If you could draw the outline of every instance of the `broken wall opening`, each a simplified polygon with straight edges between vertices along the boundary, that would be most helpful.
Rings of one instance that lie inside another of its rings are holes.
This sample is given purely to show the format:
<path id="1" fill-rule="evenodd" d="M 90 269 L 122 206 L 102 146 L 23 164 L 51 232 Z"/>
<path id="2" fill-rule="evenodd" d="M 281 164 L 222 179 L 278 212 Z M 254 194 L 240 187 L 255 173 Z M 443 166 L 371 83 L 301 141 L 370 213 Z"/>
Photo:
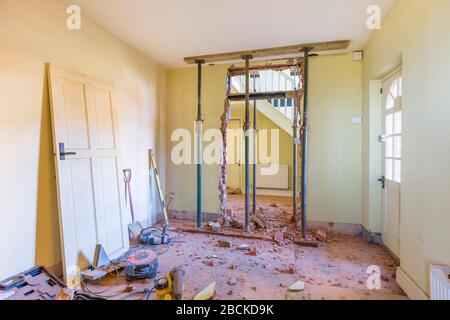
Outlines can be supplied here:
<path id="1" fill-rule="evenodd" d="M 246 101 L 245 120 L 243 131 L 246 137 L 252 138 L 253 152 L 252 156 L 253 176 L 253 209 L 249 209 L 250 205 L 247 182 L 246 186 L 246 216 L 251 210 L 250 219 L 246 219 L 246 223 L 250 220 L 258 227 L 264 226 L 263 219 L 258 219 L 258 207 L 256 195 L 256 173 L 258 161 L 258 157 L 255 153 L 256 148 L 255 144 L 257 140 L 256 136 L 258 128 L 256 121 L 257 105 L 259 101 L 283 101 L 285 105 L 291 106 L 293 111 L 292 121 L 294 158 L 292 172 L 293 178 L 292 187 L 293 195 L 291 221 L 299 226 L 301 212 L 298 208 L 299 189 L 298 182 L 298 159 L 302 160 L 302 139 L 304 130 L 300 130 L 304 125 L 304 111 L 302 107 L 305 77 L 304 66 L 304 59 L 293 59 L 286 61 L 268 62 L 262 65 L 247 65 L 243 67 L 232 66 L 228 69 L 226 98 L 224 104 L 224 110 L 221 116 L 221 130 L 223 142 L 223 146 L 219 180 L 219 187 L 220 213 L 225 222 L 235 221 L 231 210 L 227 210 L 229 200 L 228 193 L 228 173 L 230 145 L 234 147 L 235 143 L 229 140 L 236 137 L 228 134 L 230 122 L 232 118 L 232 102 Z M 278 87 L 273 85 L 275 78 L 269 74 L 285 75 L 285 79 L 294 79 L 294 83 L 278 83 Z M 249 101 L 253 101 L 253 128 L 251 128 Z M 245 169 L 249 170 L 250 163 L 247 158 Z M 252 79 L 253 85 L 249 84 Z M 275 108 L 279 106 L 274 104 Z"/>

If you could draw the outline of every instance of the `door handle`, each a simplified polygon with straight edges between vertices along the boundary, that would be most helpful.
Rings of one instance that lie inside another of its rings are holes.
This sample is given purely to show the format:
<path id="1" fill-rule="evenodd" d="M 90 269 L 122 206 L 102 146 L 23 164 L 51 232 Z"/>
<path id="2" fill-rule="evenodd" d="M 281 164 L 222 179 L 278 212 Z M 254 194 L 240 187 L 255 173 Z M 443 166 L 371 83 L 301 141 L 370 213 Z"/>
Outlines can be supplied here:
<path id="1" fill-rule="evenodd" d="M 65 152 L 65 144 L 63 143 L 59 143 L 59 150 L 60 160 L 62 161 L 66 160 L 66 156 L 71 156 L 76 155 L 76 152 Z"/>
<path id="2" fill-rule="evenodd" d="M 386 181 L 385 176 L 383 176 L 379 179 L 378 178 L 379 183 L 380 181 L 382 185 L 382 189 L 385 189 Z"/>

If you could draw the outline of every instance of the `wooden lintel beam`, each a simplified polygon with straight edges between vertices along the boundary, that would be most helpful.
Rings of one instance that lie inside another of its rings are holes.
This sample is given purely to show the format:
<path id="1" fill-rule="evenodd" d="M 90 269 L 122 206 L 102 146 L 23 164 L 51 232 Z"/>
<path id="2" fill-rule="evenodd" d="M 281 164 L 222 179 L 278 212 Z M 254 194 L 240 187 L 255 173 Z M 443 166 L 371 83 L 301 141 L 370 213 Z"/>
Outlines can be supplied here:
<path id="1" fill-rule="evenodd" d="M 216 232 L 198 228 L 195 229 L 191 228 L 179 228 L 172 231 L 197 234 L 202 234 L 225 237 L 236 238 L 251 240 L 259 240 L 273 242 L 273 236 L 267 236 L 259 235 L 255 234 L 255 235 L 243 233 L 237 230 L 233 232 Z M 170 232 L 173 229 L 169 229 Z"/>
<path id="2" fill-rule="evenodd" d="M 292 68 L 299 68 L 300 66 L 298 61 L 297 63 L 287 64 L 262 65 L 255 65 L 250 67 L 249 70 L 252 71 L 261 71 L 268 70 L 279 71 L 286 70 Z M 245 67 L 230 67 L 229 70 L 231 76 L 236 76 L 245 74 L 247 70 Z"/>
<path id="3" fill-rule="evenodd" d="M 305 48 L 309 48 L 311 52 L 316 52 L 338 50 L 347 49 L 350 44 L 350 40 L 341 40 L 339 41 L 334 41 L 318 43 L 303 44 L 288 46 L 253 50 L 245 51 L 224 53 L 190 57 L 184 58 L 184 61 L 189 64 L 194 64 L 198 61 L 204 61 L 205 63 L 226 62 L 241 60 L 246 56 L 251 56 L 254 58 L 262 58 L 269 57 L 284 56 L 302 53 Z"/>
<path id="4" fill-rule="evenodd" d="M 279 91 L 275 92 L 262 92 L 250 93 L 250 100 L 259 100 L 280 99 L 292 99 L 296 97 L 298 93 L 297 91 Z M 229 95 L 228 94 L 228 99 L 233 102 L 241 101 L 245 101 L 246 99 L 246 94 L 244 93 L 234 93 Z"/>

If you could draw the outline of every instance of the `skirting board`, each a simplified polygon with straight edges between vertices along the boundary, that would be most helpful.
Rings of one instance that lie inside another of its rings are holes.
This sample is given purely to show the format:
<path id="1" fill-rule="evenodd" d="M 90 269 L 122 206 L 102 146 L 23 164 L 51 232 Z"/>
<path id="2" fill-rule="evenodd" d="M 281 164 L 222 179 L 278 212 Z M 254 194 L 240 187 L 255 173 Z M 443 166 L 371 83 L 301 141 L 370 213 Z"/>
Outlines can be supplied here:
<path id="1" fill-rule="evenodd" d="M 395 254 L 394 253 L 388 246 L 383 243 L 385 242 L 381 242 L 381 246 L 386 250 L 395 261 L 397 265 L 400 265 L 400 258 Z"/>
<path id="2" fill-rule="evenodd" d="M 427 294 L 417 285 L 401 267 L 399 267 L 396 272 L 396 276 L 397 282 L 399 285 L 411 300 L 429 300 L 429 298 Z"/>
<path id="3" fill-rule="evenodd" d="M 268 189 L 262 189 L 258 188 L 256 194 L 257 192 L 257 195 L 267 196 L 286 197 L 292 197 L 293 191 L 289 190 Z"/>
<path id="4" fill-rule="evenodd" d="M 170 210 L 168 214 L 170 219 L 183 220 L 196 221 L 197 217 L 197 213 L 192 211 L 188 211 Z M 216 222 L 219 217 L 220 217 L 220 214 L 212 213 L 203 213 L 203 221 L 206 222 Z"/>
<path id="5" fill-rule="evenodd" d="M 327 232 L 327 233 L 336 234 L 355 236 L 360 236 L 362 231 L 362 226 L 358 224 L 342 223 L 319 222 L 317 221 L 308 221 L 307 224 L 308 229 L 314 230 L 321 229 Z"/>

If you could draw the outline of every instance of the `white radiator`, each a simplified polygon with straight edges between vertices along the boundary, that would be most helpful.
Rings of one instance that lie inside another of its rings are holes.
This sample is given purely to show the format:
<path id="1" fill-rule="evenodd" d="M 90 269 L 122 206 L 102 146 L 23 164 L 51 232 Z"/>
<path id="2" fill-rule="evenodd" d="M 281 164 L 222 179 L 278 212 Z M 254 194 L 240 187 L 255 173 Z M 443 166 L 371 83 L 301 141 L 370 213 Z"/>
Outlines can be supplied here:
<path id="1" fill-rule="evenodd" d="M 430 266 L 430 280 L 431 300 L 450 300 L 450 277 L 449 279 L 450 271 L 450 267 L 444 266 Z"/>
<path id="2" fill-rule="evenodd" d="M 280 165 L 278 166 L 257 166 L 256 184 L 257 189 L 268 189 L 289 190 L 289 166 L 285 165 Z"/>

